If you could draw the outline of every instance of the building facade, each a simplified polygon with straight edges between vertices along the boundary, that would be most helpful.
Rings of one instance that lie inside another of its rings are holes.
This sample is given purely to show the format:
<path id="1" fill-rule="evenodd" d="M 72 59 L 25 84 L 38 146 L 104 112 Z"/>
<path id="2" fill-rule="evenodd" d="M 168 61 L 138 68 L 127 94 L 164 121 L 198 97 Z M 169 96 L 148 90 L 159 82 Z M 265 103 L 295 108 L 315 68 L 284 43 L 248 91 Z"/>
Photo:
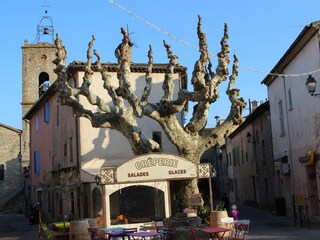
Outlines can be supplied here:
<path id="1" fill-rule="evenodd" d="M 273 75 L 269 75 L 261 82 L 268 87 L 268 96 L 270 103 L 270 111 L 272 130 L 273 151 L 275 167 L 275 174 L 276 196 L 284 198 L 288 215 L 293 214 L 293 205 L 309 206 L 309 215 L 319 216 L 320 182 L 320 163 L 319 158 L 320 148 L 319 144 L 320 136 L 319 132 L 320 108 L 319 99 L 310 96 L 306 89 L 305 84 L 309 74 L 298 74 L 312 72 L 313 77 L 319 81 L 320 75 L 319 71 L 313 71 L 320 68 L 320 51 L 319 47 L 320 37 L 320 21 L 309 24 L 306 26 L 292 44 L 272 70 Z"/>
<path id="2" fill-rule="evenodd" d="M 273 156 L 271 136 L 271 128 L 270 119 L 269 102 L 265 102 L 255 108 L 251 114 L 247 116 L 243 123 L 237 128 L 227 137 L 225 146 L 221 149 L 223 150 L 222 157 L 223 165 L 227 170 L 229 194 L 231 202 L 240 203 L 256 206 L 260 208 L 273 210 L 275 205 Z"/>
<path id="3" fill-rule="evenodd" d="M 19 155 L 21 152 L 21 135 L 22 131 L 11 127 L 7 125 L 0 123 L 0 186 L 0 210 L 6 210 L 2 208 L 12 199 L 18 194 L 20 193 L 23 188 L 23 171 Z M 21 206 L 20 210 L 21 212 L 25 206 Z"/>
<path id="4" fill-rule="evenodd" d="M 89 120 L 82 118 L 75 118 L 72 111 L 71 107 L 61 106 L 58 100 L 58 95 L 54 83 L 49 88 L 31 108 L 24 117 L 30 125 L 30 166 L 31 196 L 33 204 L 40 201 L 43 221 L 61 220 L 66 214 L 72 219 L 95 217 L 102 208 L 102 189 L 98 182 L 101 168 L 119 166 L 134 156 L 130 146 L 125 137 L 115 130 L 102 128 L 94 128 Z M 155 135 L 163 151 L 167 153 L 177 154 L 177 149 L 172 145 L 160 126 L 149 119 L 137 119 L 143 133 L 152 139 Z M 166 69 L 166 64 L 156 64 L 152 74 L 153 80 L 153 88 L 149 100 L 156 101 L 162 97 L 162 83 Z M 131 73 L 132 89 L 139 92 L 144 85 L 145 75 L 143 71 L 146 65 L 140 64 L 132 64 Z M 91 89 L 109 104 L 111 100 L 103 88 L 100 73 L 94 72 Z M 69 65 L 69 69 L 73 74 L 70 83 L 78 86 L 84 75 L 84 63 L 77 62 Z M 180 77 L 185 74 L 185 67 L 178 67 L 174 82 L 176 95 L 181 86 Z M 113 86 L 117 86 L 116 64 L 111 65 L 110 72 Z M 93 108 L 84 98 L 80 98 L 80 102 L 87 108 Z M 182 122 L 182 115 L 177 117 Z M 122 192 L 118 188 L 116 192 Z"/>

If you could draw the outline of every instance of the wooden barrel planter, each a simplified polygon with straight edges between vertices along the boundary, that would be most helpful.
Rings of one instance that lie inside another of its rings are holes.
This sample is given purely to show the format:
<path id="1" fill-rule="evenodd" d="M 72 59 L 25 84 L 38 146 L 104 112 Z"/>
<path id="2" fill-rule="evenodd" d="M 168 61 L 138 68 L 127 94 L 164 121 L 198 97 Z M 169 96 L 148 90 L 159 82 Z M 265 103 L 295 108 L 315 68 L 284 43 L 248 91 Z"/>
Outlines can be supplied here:
<path id="1" fill-rule="evenodd" d="M 70 222 L 69 239 L 72 240 L 90 240 L 90 235 L 88 230 L 89 224 L 87 220 L 82 220 L 78 221 L 72 221 Z"/>
<path id="2" fill-rule="evenodd" d="M 224 222 L 223 224 L 221 221 L 221 218 L 228 217 L 228 215 L 227 211 L 212 211 L 210 214 L 210 227 L 226 227 Z"/>

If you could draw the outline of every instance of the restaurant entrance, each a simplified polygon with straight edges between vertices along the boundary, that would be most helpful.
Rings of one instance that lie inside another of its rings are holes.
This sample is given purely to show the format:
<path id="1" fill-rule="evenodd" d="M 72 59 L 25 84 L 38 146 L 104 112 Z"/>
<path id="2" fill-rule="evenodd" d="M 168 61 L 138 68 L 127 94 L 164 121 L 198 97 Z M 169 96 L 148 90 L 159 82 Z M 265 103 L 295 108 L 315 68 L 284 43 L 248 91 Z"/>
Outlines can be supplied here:
<path id="1" fill-rule="evenodd" d="M 118 190 L 110 195 L 110 209 L 111 225 L 137 223 L 157 221 L 162 220 L 165 216 L 165 206 L 164 191 L 158 189 L 150 186 L 130 186 Z"/>
<path id="2" fill-rule="evenodd" d="M 117 167 L 101 167 L 100 176 L 102 188 L 102 195 L 103 211 L 104 227 L 127 225 L 141 225 L 142 223 L 160 221 L 165 218 L 172 216 L 172 203 L 180 201 L 179 199 L 173 199 L 171 195 L 170 182 L 179 183 L 177 180 L 186 180 L 202 178 L 209 178 L 211 175 L 211 168 L 210 164 L 196 164 L 188 160 L 176 155 L 159 153 L 150 153 L 152 154 L 140 155 L 125 162 L 121 165 Z"/>

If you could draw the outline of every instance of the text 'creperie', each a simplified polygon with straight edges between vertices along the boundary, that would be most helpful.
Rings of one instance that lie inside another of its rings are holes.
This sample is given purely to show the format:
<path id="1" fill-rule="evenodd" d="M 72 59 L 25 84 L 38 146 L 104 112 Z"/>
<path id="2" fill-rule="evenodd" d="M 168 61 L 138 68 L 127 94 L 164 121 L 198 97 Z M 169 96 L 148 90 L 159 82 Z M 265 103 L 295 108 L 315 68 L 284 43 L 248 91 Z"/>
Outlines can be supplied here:
<path id="1" fill-rule="evenodd" d="M 148 159 L 139 161 L 135 163 L 135 166 L 137 170 L 139 170 L 145 168 L 159 166 L 166 166 L 176 168 L 178 167 L 178 160 L 174 159 L 166 158 L 153 158 L 149 157 Z"/>

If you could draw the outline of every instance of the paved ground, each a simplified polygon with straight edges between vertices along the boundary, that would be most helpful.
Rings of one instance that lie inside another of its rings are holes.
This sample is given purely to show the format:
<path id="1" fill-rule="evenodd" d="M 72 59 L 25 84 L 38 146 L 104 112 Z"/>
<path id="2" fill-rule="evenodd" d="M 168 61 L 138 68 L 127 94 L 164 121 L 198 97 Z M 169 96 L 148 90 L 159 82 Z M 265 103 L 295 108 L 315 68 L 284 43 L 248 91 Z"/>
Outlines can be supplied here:
<path id="1" fill-rule="evenodd" d="M 249 239 L 272 240 L 288 239 L 293 240 L 299 239 L 300 240 L 320 240 L 320 222 L 315 222 L 317 221 L 310 222 L 310 230 L 306 225 L 301 229 L 300 225 L 294 226 L 293 218 L 284 216 L 276 216 L 268 212 L 263 211 L 252 207 L 244 206 L 239 206 L 240 214 L 240 219 L 250 219 L 250 228 Z"/>
<path id="2" fill-rule="evenodd" d="M 27 218 L 25 218 L 25 216 L 21 214 L 0 214 L 0 239 L 3 240 L 27 240 L 40 239 L 38 238 L 37 229 L 38 229 L 37 225 L 30 225 Z"/>
<path id="3" fill-rule="evenodd" d="M 268 240 L 280 240 L 284 239 L 291 240 L 320 240 L 320 222 L 311 222 L 309 230 L 307 226 L 300 228 L 300 226 L 294 226 L 293 219 L 289 217 L 277 216 L 267 212 L 254 208 L 246 206 L 239 206 L 240 214 L 240 219 L 250 219 L 251 222 L 250 227 L 249 240 L 253 239 Z M 37 225 L 30 225 L 28 221 L 23 215 L 17 214 L 0 214 L 0 240 L 31 240 L 38 239 L 37 229 Z"/>

